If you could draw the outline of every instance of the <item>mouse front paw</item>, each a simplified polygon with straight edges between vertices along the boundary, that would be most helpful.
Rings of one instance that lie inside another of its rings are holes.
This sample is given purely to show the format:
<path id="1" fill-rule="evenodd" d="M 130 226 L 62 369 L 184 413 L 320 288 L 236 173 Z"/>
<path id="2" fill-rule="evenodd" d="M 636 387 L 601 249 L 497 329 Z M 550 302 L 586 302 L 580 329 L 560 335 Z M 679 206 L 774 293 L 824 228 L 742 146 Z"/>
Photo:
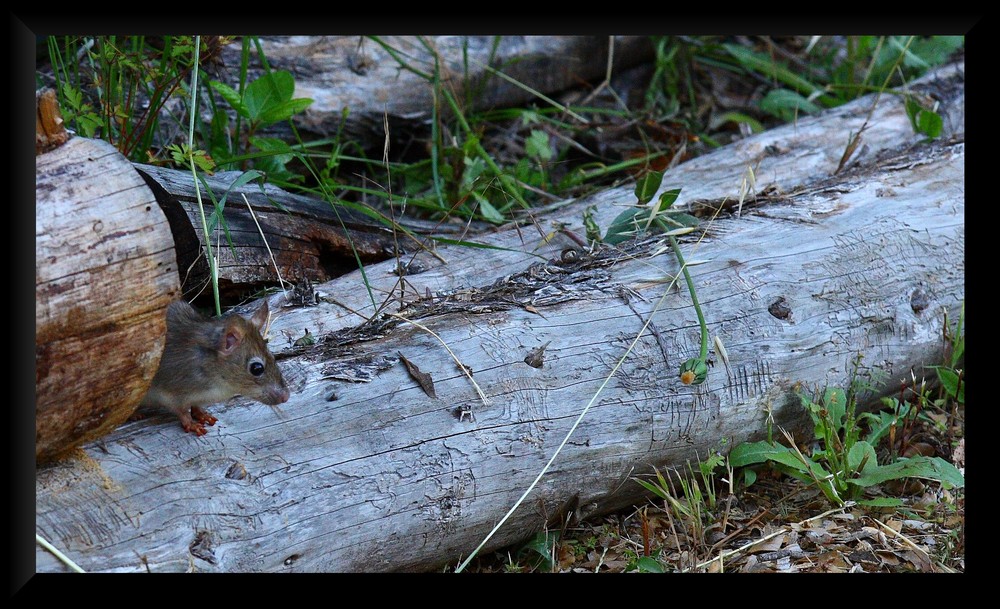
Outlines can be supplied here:
<path id="1" fill-rule="evenodd" d="M 200 424 L 211 426 L 217 422 L 217 418 L 207 413 L 207 412 L 196 406 L 191 408 L 191 415 L 194 421 Z M 206 432 L 204 430 L 198 435 L 202 435 Z"/>
<path id="2" fill-rule="evenodd" d="M 208 432 L 202 424 L 197 422 L 191 421 L 192 422 L 183 423 L 183 427 L 186 432 L 194 433 L 197 436 L 203 436 Z"/>

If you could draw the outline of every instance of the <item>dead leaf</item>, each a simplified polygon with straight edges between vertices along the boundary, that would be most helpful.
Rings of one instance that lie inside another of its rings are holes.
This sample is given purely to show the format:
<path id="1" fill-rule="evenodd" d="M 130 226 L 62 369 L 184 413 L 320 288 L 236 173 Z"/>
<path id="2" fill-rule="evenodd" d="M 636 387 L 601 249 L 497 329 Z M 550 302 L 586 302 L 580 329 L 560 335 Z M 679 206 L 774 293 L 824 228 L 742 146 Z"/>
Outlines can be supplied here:
<path id="1" fill-rule="evenodd" d="M 422 372 L 419 368 L 405 357 L 401 353 L 397 352 L 398 356 L 404 364 L 409 374 L 421 387 L 428 396 L 432 398 L 436 398 L 436 394 L 431 374 Z"/>

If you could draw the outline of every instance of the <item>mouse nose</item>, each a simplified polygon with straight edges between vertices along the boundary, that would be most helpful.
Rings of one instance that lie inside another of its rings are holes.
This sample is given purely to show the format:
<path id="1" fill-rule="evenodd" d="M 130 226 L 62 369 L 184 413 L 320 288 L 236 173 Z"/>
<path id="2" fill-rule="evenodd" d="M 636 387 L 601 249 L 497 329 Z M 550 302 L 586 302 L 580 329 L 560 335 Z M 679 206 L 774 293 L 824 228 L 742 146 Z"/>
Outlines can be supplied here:
<path id="1" fill-rule="evenodd" d="M 269 405 L 277 405 L 285 402 L 290 398 L 290 393 L 287 387 L 281 386 L 283 387 L 273 387 L 269 388 L 265 397 L 266 397 L 265 403 Z"/>

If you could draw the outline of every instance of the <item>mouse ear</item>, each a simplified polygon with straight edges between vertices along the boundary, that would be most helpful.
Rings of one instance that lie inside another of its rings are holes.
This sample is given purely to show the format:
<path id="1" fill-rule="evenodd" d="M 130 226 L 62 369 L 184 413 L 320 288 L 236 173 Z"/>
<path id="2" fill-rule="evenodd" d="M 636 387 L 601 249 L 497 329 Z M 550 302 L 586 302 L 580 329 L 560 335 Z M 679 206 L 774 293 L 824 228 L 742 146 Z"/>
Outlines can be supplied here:
<path id="1" fill-rule="evenodd" d="M 223 330 L 220 341 L 219 350 L 223 355 L 228 355 L 232 354 L 242 341 L 244 336 L 244 330 L 230 319 L 226 324 Z"/>
<path id="2" fill-rule="evenodd" d="M 269 310 L 266 298 L 262 304 L 249 320 L 252 325 L 263 335 L 264 331 L 264 327 L 267 322 L 269 315 Z"/>

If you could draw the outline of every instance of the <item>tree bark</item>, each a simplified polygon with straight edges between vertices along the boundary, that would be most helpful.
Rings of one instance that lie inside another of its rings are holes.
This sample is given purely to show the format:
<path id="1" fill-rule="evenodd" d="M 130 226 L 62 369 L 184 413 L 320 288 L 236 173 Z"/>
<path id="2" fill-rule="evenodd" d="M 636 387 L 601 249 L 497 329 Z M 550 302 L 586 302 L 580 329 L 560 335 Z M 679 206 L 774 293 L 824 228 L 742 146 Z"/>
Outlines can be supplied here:
<path id="1" fill-rule="evenodd" d="M 413 237 L 399 236 L 378 220 L 341 204 L 336 205 L 301 195 L 287 192 L 273 186 L 253 183 L 232 187 L 242 172 L 221 172 L 211 176 L 204 176 L 201 198 L 218 262 L 217 270 L 221 292 L 249 292 L 265 285 L 275 285 L 281 279 L 295 284 L 302 281 L 323 282 L 357 267 L 356 259 L 368 264 L 393 257 L 398 249 L 415 249 Z M 136 169 L 154 193 L 170 224 L 186 296 L 203 291 L 209 283 L 210 272 L 205 256 L 205 239 L 198 199 L 190 172 L 136 163 Z M 449 234 L 455 227 L 407 218 L 399 219 L 411 233 Z M 224 200 L 224 229 L 210 220 L 216 211 L 212 201 Z"/>
<path id="2" fill-rule="evenodd" d="M 156 370 L 164 342 L 166 305 L 179 296 L 176 260 L 165 218 L 150 192 L 132 168 L 131 163 L 105 142 L 76 137 L 36 159 L 36 459 L 42 462 L 116 428 L 134 412 Z"/>
<path id="3" fill-rule="evenodd" d="M 942 359 L 941 329 L 946 310 L 953 319 L 964 297 L 964 77 L 959 66 L 937 71 L 913 88 L 940 101 L 947 134 L 931 144 L 913 133 L 899 97 L 872 97 L 754 136 L 667 171 L 662 188 L 684 188 L 677 205 L 703 210 L 724 206 L 717 218 L 705 213 L 701 230 L 680 240 L 692 273 L 710 333 L 724 342 L 729 365 L 712 349 L 714 365 L 702 386 L 683 385 L 677 367 L 699 351 L 699 325 L 683 280 L 667 289 L 679 266 L 657 235 L 617 247 L 563 254 L 571 239 L 544 237 L 562 223 L 582 235 L 582 212 L 591 205 L 602 228 L 635 199 L 630 188 L 614 189 L 549 211 L 482 240 L 508 249 L 440 248 L 445 263 L 422 252 L 402 279 L 393 260 L 367 267 L 368 289 L 356 272 L 318 286 L 324 297 L 319 306 L 286 308 L 273 323 L 271 343 L 293 394 L 280 411 L 237 399 L 211 410 L 220 420 L 205 438 L 185 434 L 169 414 L 127 424 L 75 459 L 37 471 L 37 531 L 86 569 L 100 571 L 351 571 L 433 570 L 467 557 L 527 488 L 589 404 L 589 409 L 538 486 L 485 547 L 484 552 L 525 539 L 568 508 L 585 518 L 629 505 L 645 493 L 632 479 L 764 436 L 769 420 L 790 430 L 809 429 L 796 392 L 849 384 L 855 373 L 879 387 L 866 397 L 892 392 Z M 754 167 L 758 194 L 735 206 L 746 167 Z M 864 137 L 847 168 L 833 176 L 851 133 Z M 399 361 L 401 355 L 433 378 L 433 395 Z M 38 571 L 66 570 L 40 547 L 35 557 Z M 307 330 L 321 341 L 311 347 L 291 344 Z M 470 369 L 485 401 L 443 345 Z M 385 300 L 392 311 L 434 332 L 375 310 Z"/>

